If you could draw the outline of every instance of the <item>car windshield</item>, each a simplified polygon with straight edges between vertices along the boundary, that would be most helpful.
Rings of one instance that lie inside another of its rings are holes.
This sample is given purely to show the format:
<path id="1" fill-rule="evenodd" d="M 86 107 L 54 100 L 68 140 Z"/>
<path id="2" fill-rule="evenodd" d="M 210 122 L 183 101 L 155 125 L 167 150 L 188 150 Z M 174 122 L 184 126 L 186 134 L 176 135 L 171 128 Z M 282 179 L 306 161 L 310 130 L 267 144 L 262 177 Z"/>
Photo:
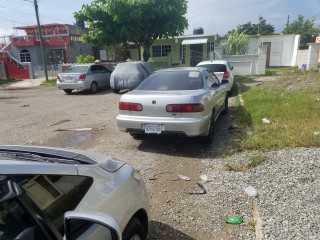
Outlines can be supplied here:
<path id="1" fill-rule="evenodd" d="M 72 66 L 66 69 L 65 72 L 66 73 L 83 73 L 87 70 L 89 66 L 85 65 L 86 66 Z"/>
<path id="2" fill-rule="evenodd" d="M 194 90 L 203 88 L 203 83 L 201 74 L 197 71 L 160 71 L 151 75 L 142 82 L 135 90 L 150 90 L 154 91 L 187 90 Z"/>
<path id="3" fill-rule="evenodd" d="M 222 64 L 205 64 L 200 66 L 203 67 L 207 68 L 212 71 L 215 72 L 225 72 L 226 70 L 226 65 Z"/>

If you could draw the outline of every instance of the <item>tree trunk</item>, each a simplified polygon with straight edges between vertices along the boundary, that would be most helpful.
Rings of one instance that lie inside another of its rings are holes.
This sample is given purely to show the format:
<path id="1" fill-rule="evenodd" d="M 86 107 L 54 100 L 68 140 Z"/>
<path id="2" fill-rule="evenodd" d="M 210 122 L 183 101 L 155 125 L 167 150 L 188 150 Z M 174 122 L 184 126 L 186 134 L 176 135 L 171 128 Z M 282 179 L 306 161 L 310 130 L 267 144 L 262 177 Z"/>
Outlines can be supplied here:
<path id="1" fill-rule="evenodd" d="M 141 45 L 143 49 L 143 61 L 148 62 L 148 61 L 150 57 L 150 52 L 151 44 L 149 43 L 141 43 Z"/>

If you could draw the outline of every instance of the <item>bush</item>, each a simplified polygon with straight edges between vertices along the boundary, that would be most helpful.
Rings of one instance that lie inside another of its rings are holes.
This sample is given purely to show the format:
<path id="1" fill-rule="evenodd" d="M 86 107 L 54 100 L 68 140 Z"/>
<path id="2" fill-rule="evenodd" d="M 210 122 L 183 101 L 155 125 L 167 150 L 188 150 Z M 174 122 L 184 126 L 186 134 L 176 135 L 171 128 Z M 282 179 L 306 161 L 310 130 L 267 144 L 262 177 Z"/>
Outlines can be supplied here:
<path id="1" fill-rule="evenodd" d="M 81 55 L 80 55 L 76 57 L 76 62 L 77 64 L 88 63 L 93 63 L 94 61 L 94 57 L 90 55 L 85 56 Z"/>

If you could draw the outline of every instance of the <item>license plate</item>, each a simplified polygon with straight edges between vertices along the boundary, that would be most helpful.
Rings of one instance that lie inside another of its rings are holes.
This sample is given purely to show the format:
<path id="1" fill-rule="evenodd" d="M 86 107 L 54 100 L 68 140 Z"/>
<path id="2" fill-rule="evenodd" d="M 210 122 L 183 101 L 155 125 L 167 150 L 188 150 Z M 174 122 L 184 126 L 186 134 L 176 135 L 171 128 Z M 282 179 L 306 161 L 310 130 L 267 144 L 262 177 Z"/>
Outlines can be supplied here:
<path id="1" fill-rule="evenodd" d="M 155 133 L 160 134 L 162 131 L 162 126 L 159 124 L 145 124 L 145 133 Z"/>

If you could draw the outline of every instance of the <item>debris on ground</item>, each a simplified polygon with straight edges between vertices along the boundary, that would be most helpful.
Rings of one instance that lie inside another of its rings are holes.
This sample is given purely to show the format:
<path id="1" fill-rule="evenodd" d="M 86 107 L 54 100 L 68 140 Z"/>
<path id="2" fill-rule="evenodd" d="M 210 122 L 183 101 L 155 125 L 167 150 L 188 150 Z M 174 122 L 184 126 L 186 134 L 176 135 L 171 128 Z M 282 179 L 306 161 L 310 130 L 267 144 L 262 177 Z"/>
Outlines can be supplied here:
<path id="1" fill-rule="evenodd" d="M 230 217 L 226 220 L 225 221 L 226 223 L 233 224 L 241 224 L 243 221 L 242 217 L 238 216 L 232 216 Z"/>

